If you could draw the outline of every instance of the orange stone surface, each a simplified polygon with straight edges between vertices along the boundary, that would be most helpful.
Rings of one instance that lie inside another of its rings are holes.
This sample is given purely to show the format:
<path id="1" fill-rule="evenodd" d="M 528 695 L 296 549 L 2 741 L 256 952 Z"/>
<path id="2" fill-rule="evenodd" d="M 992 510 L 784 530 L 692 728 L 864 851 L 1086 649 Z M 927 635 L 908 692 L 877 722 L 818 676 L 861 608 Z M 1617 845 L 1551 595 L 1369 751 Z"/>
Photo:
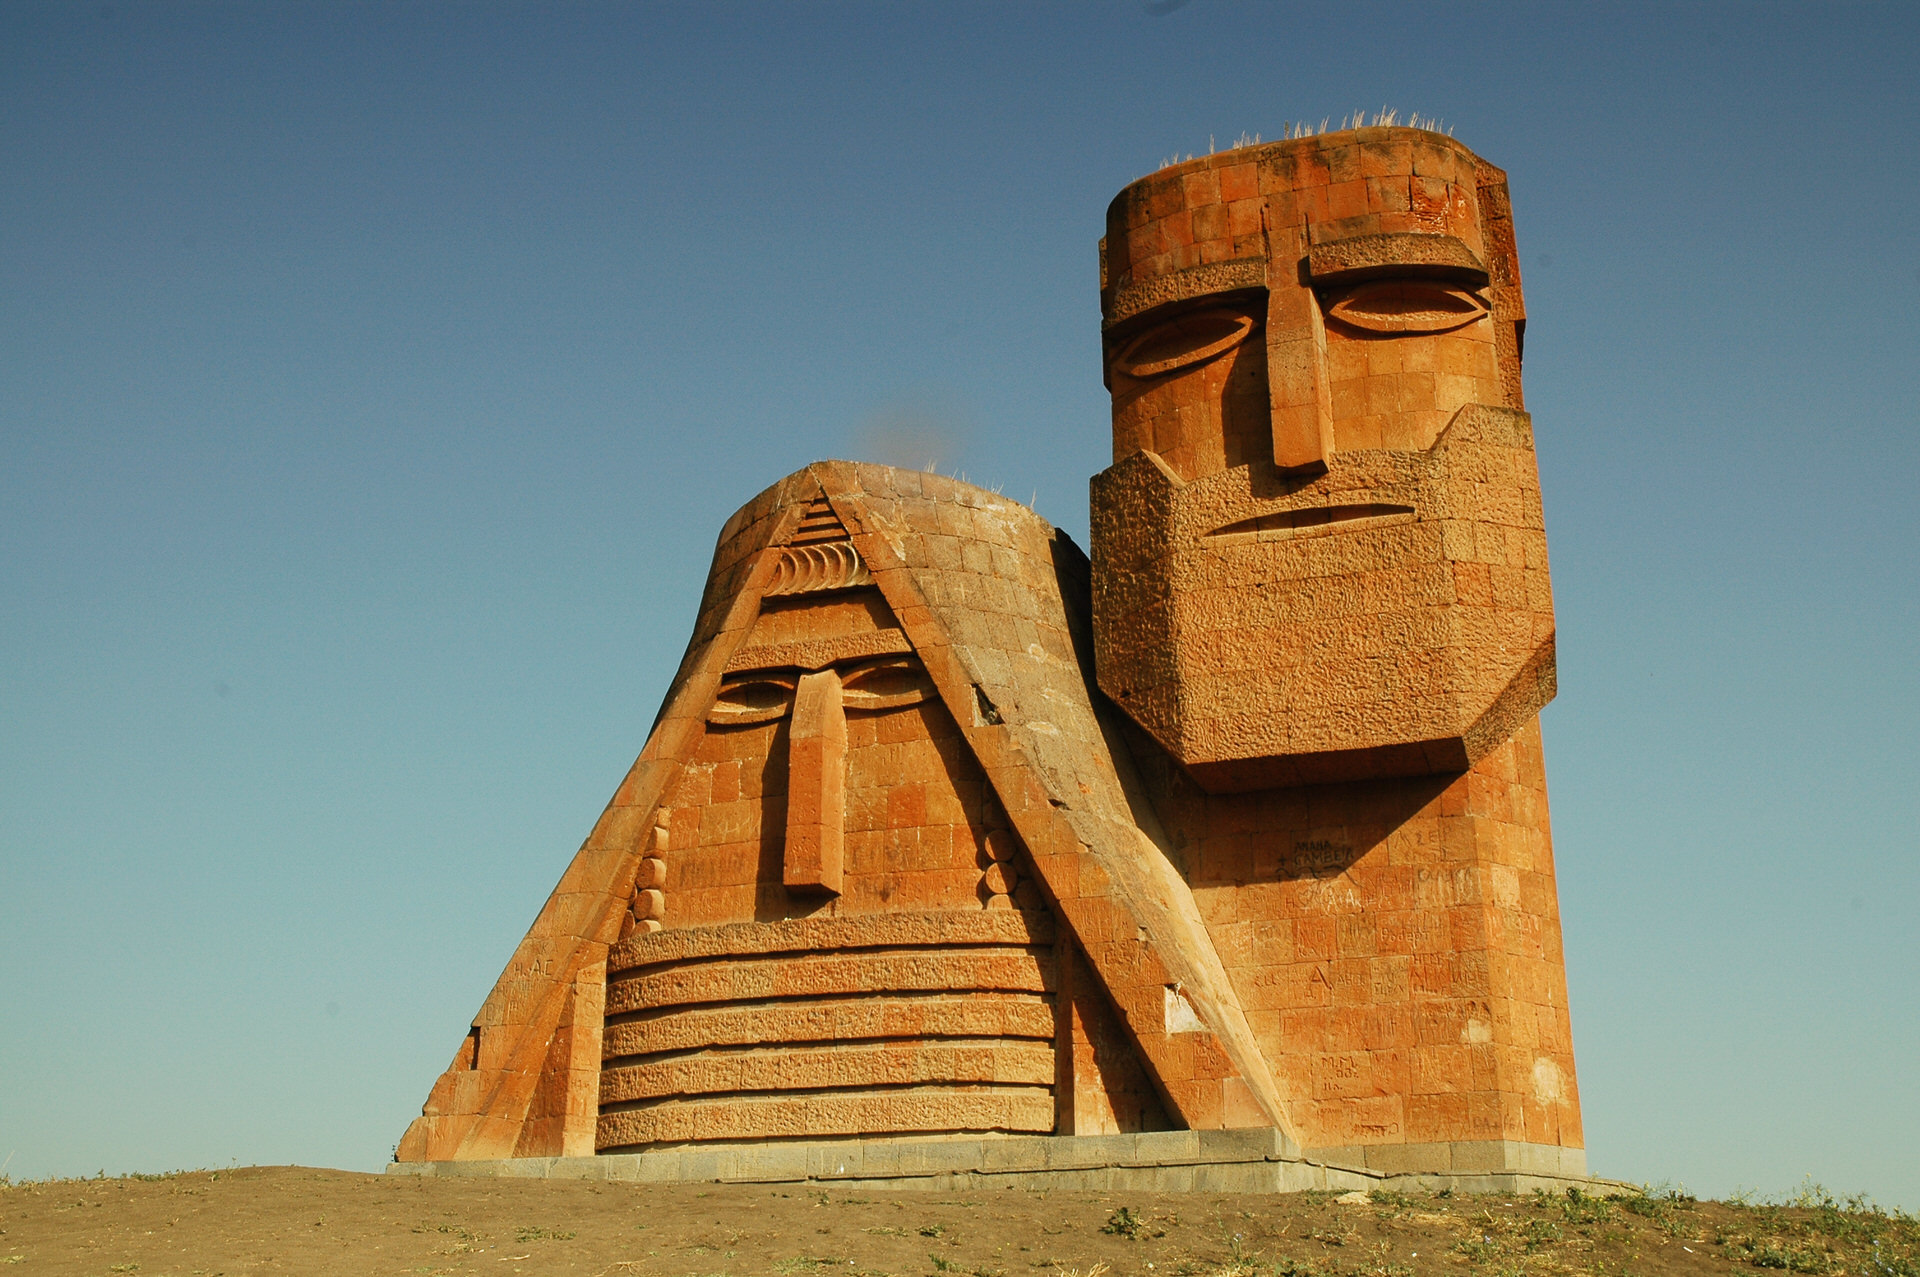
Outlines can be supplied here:
<path id="1" fill-rule="evenodd" d="M 1552 697 L 1554 625 L 1532 432 L 1519 391 L 1524 314 L 1504 174 L 1446 137 L 1407 128 L 1370 128 L 1237 150 L 1176 166 L 1132 184 L 1112 202 L 1102 256 L 1107 380 L 1114 404 L 1114 466 L 1093 481 L 1094 613 L 1100 687 L 1205 787 L 1217 791 L 1463 770 L 1514 733 Z"/>
<path id="2" fill-rule="evenodd" d="M 1163 170 L 1126 188 L 1109 209 L 1101 284 L 1114 465 L 1094 478 L 1092 558 L 1020 504 L 947 478 L 851 463 L 819 462 L 762 492 L 723 527 L 691 643 L 644 749 L 509 964 L 399 1148 L 403 1161 L 591 1154 L 723 1141 L 1277 1127 L 1309 1151 L 1447 1170 L 1460 1149 L 1582 1145 L 1537 714 L 1553 692 L 1553 617 L 1531 428 L 1519 395 L 1522 308 L 1504 175 L 1448 138 L 1412 128 L 1369 128 L 1226 152 Z"/>

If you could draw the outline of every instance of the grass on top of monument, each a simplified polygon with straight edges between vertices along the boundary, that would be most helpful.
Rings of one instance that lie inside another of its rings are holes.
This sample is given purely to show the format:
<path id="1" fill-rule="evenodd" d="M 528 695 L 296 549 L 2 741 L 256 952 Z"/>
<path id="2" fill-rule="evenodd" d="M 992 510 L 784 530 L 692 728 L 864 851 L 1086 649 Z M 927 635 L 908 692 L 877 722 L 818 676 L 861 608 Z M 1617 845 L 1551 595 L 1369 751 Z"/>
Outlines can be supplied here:
<path id="1" fill-rule="evenodd" d="M 1410 1277 L 1432 1273 L 1527 1277 L 1574 1273 L 1611 1277 L 1662 1277 L 1765 1269 L 1863 1277 L 1920 1277 L 1920 1218 L 1808 1185 L 1790 1199 L 1705 1202 L 1663 1187 L 1609 1200 L 1578 1192 L 1493 1195 L 1312 1192 L 1272 1196 L 990 1189 L 882 1193 L 847 1184 L 720 1185 L 382 1176 L 292 1166 L 89 1179 L 0 1183 L 0 1262 L 24 1274 L 404 1273 L 438 1275 L 521 1272 L 594 1274 L 809 1274 L 1094 1277 Z"/>
<path id="2" fill-rule="evenodd" d="M 1450 138 L 1454 136 L 1454 127 L 1437 118 L 1412 112 L 1401 122 L 1398 108 L 1384 108 L 1374 112 L 1361 110 L 1348 113 L 1335 125 L 1331 116 L 1323 117 L 1318 121 L 1290 121 L 1284 124 L 1279 136 L 1269 140 L 1276 141 L 1299 140 L 1332 132 L 1367 127 L 1404 127 L 1431 132 Z M 1262 134 L 1242 131 L 1227 147 L 1217 147 L 1210 136 L 1207 155 L 1262 145 Z M 1199 153 L 1176 154 L 1162 160 L 1159 167 L 1163 168 L 1195 159 Z"/>

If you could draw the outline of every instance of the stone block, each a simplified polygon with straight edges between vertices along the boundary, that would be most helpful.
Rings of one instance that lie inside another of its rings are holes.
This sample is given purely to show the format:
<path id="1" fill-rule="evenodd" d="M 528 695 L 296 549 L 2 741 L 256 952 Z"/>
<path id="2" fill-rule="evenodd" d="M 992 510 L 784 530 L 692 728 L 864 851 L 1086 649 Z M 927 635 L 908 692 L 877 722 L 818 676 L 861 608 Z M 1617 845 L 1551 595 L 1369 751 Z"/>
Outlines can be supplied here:
<path id="1" fill-rule="evenodd" d="M 1127 1149 L 1120 1147 L 1114 1136 L 1056 1136 L 1046 1141 L 1047 1168 L 1055 1170 L 1107 1167 L 1126 1160 Z"/>
<path id="2" fill-rule="evenodd" d="M 643 1158 L 648 1155 L 636 1154 L 600 1154 L 590 1157 L 566 1159 L 569 1164 L 566 1177 L 615 1181 L 634 1180 L 640 1178 L 639 1169 Z M 580 1170 L 577 1176 L 571 1174 L 576 1167 Z M 562 1177 L 557 1167 L 555 1177 Z"/>
<path id="3" fill-rule="evenodd" d="M 1048 1165 L 1047 1146 L 1054 1137 L 1012 1137 L 981 1140 L 980 1170 L 997 1174 L 1045 1170 Z"/>
<path id="4" fill-rule="evenodd" d="M 1087 1191 L 1111 1191 L 1119 1187 L 1122 1178 L 1129 1173 L 1129 1168 L 1120 1168 L 1102 1166 L 1070 1169 L 1051 1174 L 1064 1176 L 1068 1184 L 1075 1188 Z"/>
<path id="5" fill-rule="evenodd" d="M 1453 1151 L 1455 1146 L 1447 1143 L 1411 1143 L 1395 1145 L 1391 1144 L 1371 1146 L 1364 1149 L 1366 1168 L 1388 1175 L 1403 1175 L 1429 1173 L 1449 1173 L 1453 1168 Z"/>
<path id="6" fill-rule="evenodd" d="M 1455 1174 L 1470 1175 L 1517 1171 L 1521 1169 L 1522 1146 L 1518 1141 L 1500 1140 L 1458 1141 L 1453 1143 L 1450 1170 Z"/>
<path id="7" fill-rule="evenodd" d="M 471 1161 L 461 1160 L 438 1163 L 437 1173 L 444 1176 L 463 1178 L 489 1178 L 501 1175 L 514 1159 L 476 1159 Z"/>
<path id="8" fill-rule="evenodd" d="M 676 1153 L 680 1163 L 679 1172 L 676 1178 L 681 1182 L 714 1182 L 723 1179 L 733 1160 L 730 1149 L 724 1148 L 690 1148 L 681 1150 Z"/>
<path id="9" fill-rule="evenodd" d="M 689 1174 L 682 1150 L 663 1150 L 630 1157 L 622 1177 L 639 1182 L 665 1183 L 670 1182 L 687 1182 L 701 1177 Z"/>
<path id="10" fill-rule="evenodd" d="M 741 1146 L 734 1149 L 734 1163 L 724 1174 L 730 1181 L 762 1182 L 787 1182 L 807 1179 L 809 1172 L 809 1149 L 807 1145 L 781 1143 Z"/>
<path id="11" fill-rule="evenodd" d="M 1524 1142 L 1511 1145 L 1512 1169 L 1521 1173 L 1570 1178 L 1586 1178 L 1585 1149 L 1563 1147 L 1558 1145 Z"/>
<path id="12" fill-rule="evenodd" d="M 1191 1165 L 1138 1165 L 1110 1168 L 1108 1186 L 1112 1191 L 1165 1192 L 1195 1192 L 1196 1175 L 1202 1169 Z"/>
<path id="13" fill-rule="evenodd" d="M 1271 1128 L 1245 1128 L 1232 1130 L 1199 1131 L 1199 1160 L 1209 1163 L 1276 1159 L 1288 1155 L 1288 1142 L 1282 1132 Z"/>
<path id="14" fill-rule="evenodd" d="M 1202 1132 L 1188 1131 L 1173 1131 L 1142 1132 L 1132 1136 L 1134 1164 L 1172 1166 L 1189 1164 L 1202 1158 Z"/>
<path id="15" fill-rule="evenodd" d="M 545 1177 L 553 1179 L 592 1180 L 605 1180 L 609 1178 L 609 1168 L 605 1163 L 607 1159 L 597 1156 L 566 1156 L 549 1159 Z"/>
<path id="16" fill-rule="evenodd" d="M 891 1141 L 870 1141 L 865 1144 L 862 1177 L 880 1179 L 900 1177 L 917 1173 L 912 1155 L 904 1144 Z"/>
<path id="17" fill-rule="evenodd" d="M 807 1177 L 817 1179 L 859 1178 L 868 1174 L 865 1163 L 866 1143 L 859 1141 L 837 1141 L 805 1145 Z"/>
<path id="18" fill-rule="evenodd" d="M 1214 1193 L 1265 1193 L 1274 1191 L 1279 1176 L 1269 1163 L 1262 1161 L 1201 1163 L 1189 1168 L 1193 1177 L 1191 1191 Z"/>
<path id="19" fill-rule="evenodd" d="M 974 1139 L 900 1142 L 870 1142 L 867 1147 L 866 1173 L 878 1175 L 925 1176 L 971 1172 L 980 1168 L 984 1159 L 982 1141 Z"/>

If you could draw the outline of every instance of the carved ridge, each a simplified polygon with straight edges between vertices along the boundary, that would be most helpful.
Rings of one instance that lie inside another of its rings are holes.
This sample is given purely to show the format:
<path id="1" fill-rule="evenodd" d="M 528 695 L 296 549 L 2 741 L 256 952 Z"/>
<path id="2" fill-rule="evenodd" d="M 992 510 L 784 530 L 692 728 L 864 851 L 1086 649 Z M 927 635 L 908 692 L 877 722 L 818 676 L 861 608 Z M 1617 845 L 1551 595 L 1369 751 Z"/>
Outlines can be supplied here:
<path id="1" fill-rule="evenodd" d="M 770 583 L 763 593 L 767 596 L 788 596 L 851 588 L 872 583 L 872 576 L 849 540 L 790 546 L 781 551 Z"/>

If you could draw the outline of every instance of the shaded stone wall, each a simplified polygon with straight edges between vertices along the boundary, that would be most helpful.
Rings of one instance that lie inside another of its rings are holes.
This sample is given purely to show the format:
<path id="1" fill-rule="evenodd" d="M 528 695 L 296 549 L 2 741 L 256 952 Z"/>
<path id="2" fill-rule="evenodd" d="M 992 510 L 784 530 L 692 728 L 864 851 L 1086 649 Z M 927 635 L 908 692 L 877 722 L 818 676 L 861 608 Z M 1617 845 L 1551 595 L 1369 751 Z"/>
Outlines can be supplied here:
<path id="1" fill-rule="evenodd" d="M 1581 1147 L 1582 1143 L 1538 724 L 1530 724 L 1463 774 L 1209 796 L 1165 764 L 1151 774 L 1203 913 L 1308 1148 L 1499 1139 Z"/>

